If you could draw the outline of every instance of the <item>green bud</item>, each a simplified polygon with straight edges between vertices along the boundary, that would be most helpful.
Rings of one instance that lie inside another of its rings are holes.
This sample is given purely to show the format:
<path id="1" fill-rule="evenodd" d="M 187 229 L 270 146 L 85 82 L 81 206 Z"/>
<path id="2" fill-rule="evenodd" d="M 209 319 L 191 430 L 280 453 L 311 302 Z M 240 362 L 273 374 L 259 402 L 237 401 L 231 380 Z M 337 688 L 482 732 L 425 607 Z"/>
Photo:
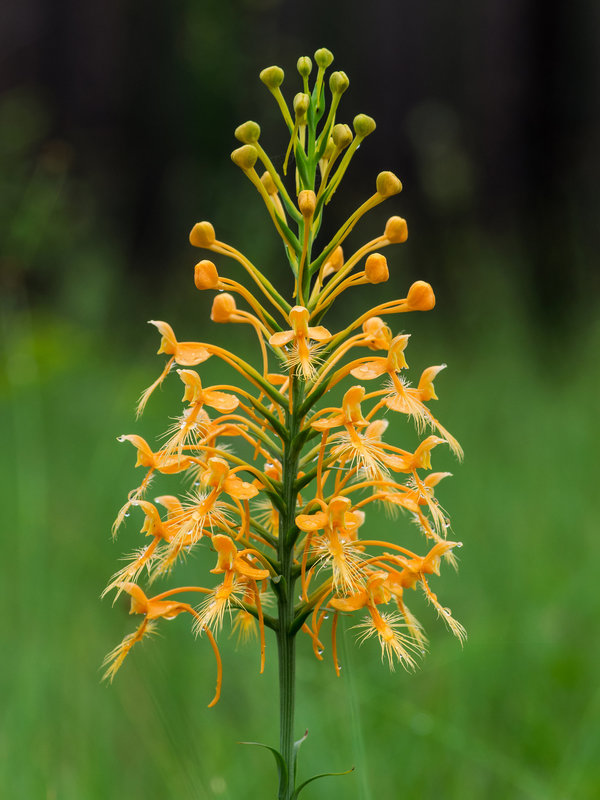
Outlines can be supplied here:
<path id="1" fill-rule="evenodd" d="M 354 132 L 363 139 L 375 130 L 376 126 L 374 119 L 364 114 L 358 114 L 353 121 Z"/>
<path id="2" fill-rule="evenodd" d="M 385 198 L 401 192 L 402 188 L 402 183 L 393 172 L 385 171 L 378 174 L 376 182 L 377 193 Z"/>
<path id="3" fill-rule="evenodd" d="M 326 48 L 320 48 L 314 54 L 317 65 L 322 68 L 325 69 L 330 66 L 334 59 L 333 53 Z"/>
<path id="4" fill-rule="evenodd" d="M 272 66 L 262 70 L 259 77 L 262 82 L 271 90 L 275 90 L 283 83 L 284 77 L 284 72 L 279 66 Z"/>
<path id="5" fill-rule="evenodd" d="M 258 157 L 258 151 L 251 145 L 248 144 L 234 150 L 231 154 L 232 161 L 244 171 L 250 171 L 254 166 Z"/>
<path id="6" fill-rule="evenodd" d="M 299 93 L 295 95 L 293 102 L 293 106 L 295 113 L 296 117 L 300 119 L 305 116 L 307 112 L 310 105 L 310 95 L 303 93 Z"/>
<path id="7" fill-rule="evenodd" d="M 345 72 L 337 71 L 332 73 L 329 80 L 329 84 L 332 94 L 341 94 L 346 91 L 349 85 L 349 80 Z"/>
<path id="8" fill-rule="evenodd" d="M 345 149 L 352 142 L 353 136 L 351 129 L 347 124 L 338 123 L 333 127 L 332 136 L 335 146 L 341 150 Z"/>
<path id="9" fill-rule="evenodd" d="M 311 59 L 307 56 L 303 56 L 298 59 L 297 66 L 298 71 L 301 77 L 307 77 L 310 75 L 312 68 L 312 63 Z"/>
<path id="10" fill-rule="evenodd" d="M 236 139 L 246 144 L 250 144 L 258 141 L 261 131 L 260 126 L 255 121 L 247 121 L 236 128 L 234 134 Z"/>

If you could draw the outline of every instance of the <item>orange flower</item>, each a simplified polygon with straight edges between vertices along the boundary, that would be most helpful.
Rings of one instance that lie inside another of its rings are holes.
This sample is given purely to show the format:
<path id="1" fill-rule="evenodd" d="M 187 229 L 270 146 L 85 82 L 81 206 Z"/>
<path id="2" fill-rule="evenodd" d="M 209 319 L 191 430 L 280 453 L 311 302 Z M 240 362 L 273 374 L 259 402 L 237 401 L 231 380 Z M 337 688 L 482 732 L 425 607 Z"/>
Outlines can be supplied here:
<path id="1" fill-rule="evenodd" d="M 351 510 L 352 503 L 347 497 L 334 497 L 328 504 L 322 503 L 324 510 L 308 515 L 298 515 L 295 520 L 299 529 L 309 534 L 305 542 L 303 561 L 303 579 L 308 550 L 313 553 L 319 568 L 331 565 L 334 591 L 339 592 L 351 592 L 361 585 L 363 578 L 360 564 L 361 554 L 355 543 L 358 529 L 364 520 L 364 512 Z M 323 536 L 314 537 L 313 533 L 323 530 Z M 306 596 L 307 586 L 305 582 L 303 588 Z"/>
<path id="2" fill-rule="evenodd" d="M 276 333 L 270 337 L 269 342 L 273 347 L 282 347 L 292 343 L 291 353 L 286 354 L 286 362 L 291 367 L 299 367 L 304 379 L 311 379 L 315 376 L 316 372 L 314 363 L 319 351 L 318 347 L 310 344 L 310 340 L 322 343 L 330 340 L 333 336 L 324 326 L 309 327 L 308 323 L 310 315 L 308 310 L 302 306 L 294 306 L 289 313 L 289 321 L 292 329 Z"/>
<path id="3" fill-rule="evenodd" d="M 194 342 L 178 342 L 171 326 L 163 321 L 150 320 L 149 324 L 155 325 L 162 336 L 158 354 L 164 353 L 171 356 L 159 378 L 143 392 L 138 403 L 137 412 L 138 416 L 142 413 L 149 398 L 153 392 L 164 380 L 174 363 L 184 366 L 194 366 L 203 362 L 212 355 L 203 344 Z"/>
<path id="4" fill-rule="evenodd" d="M 176 370 L 185 387 L 183 402 L 188 402 L 188 407 L 169 429 L 166 434 L 169 438 L 164 448 L 165 452 L 170 453 L 176 451 L 180 457 L 185 445 L 197 445 L 210 428 L 210 419 L 204 409 L 204 405 L 225 413 L 235 410 L 239 404 L 239 399 L 234 395 L 211 389 L 203 389 L 200 377 L 194 370 Z"/>
<path id="5" fill-rule="evenodd" d="M 163 450 L 154 452 L 145 440 L 140 436 L 134 434 L 117 437 L 119 442 L 128 441 L 137 449 L 136 467 L 141 466 L 149 469 L 141 485 L 128 494 L 128 500 L 120 510 L 113 525 L 113 535 L 115 535 L 132 504 L 140 498 L 147 488 L 155 471 L 165 474 L 174 474 L 186 470 L 193 464 L 193 460 L 188 457 L 182 457 L 174 456 Z"/>
<path id="6" fill-rule="evenodd" d="M 455 437 L 450 434 L 433 415 L 425 403 L 430 400 L 438 398 L 435 392 L 433 381 L 439 372 L 446 368 L 446 364 L 426 368 L 422 374 L 416 389 L 403 384 L 401 389 L 394 383 L 392 394 L 386 398 L 385 405 L 392 410 L 407 414 L 416 420 L 418 426 L 428 424 L 440 433 L 448 443 L 457 458 L 462 459 L 463 455 L 462 449 Z"/>
<path id="7" fill-rule="evenodd" d="M 412 635 L 403 633 L 401 629 L 406 627 L 401 617 L 395 613 L 382 613 L 377 609 L 377 604 L 388 604 L 392 594 L 386 585 L 388 574 L 384 571 L 378 571 L 370 574 L 364 587 L 347 598 L 332 598 L 329 602 L 330 606 L 339 611 L 354 611 L 366 608 L 369 615 L 366 620 L 355 627 L 364 630 L 358 640 L 363 641 L 375 634 L 378 638 L 381 646 L 382 658 L 387 658 L 390 669 L 394 670 L 395 658 L 407 669 L 414 669 L 416 663 L 412 654 L 422 650 L 421 643 L 415 641 Z"/>
<path id="8" fill-rule="evenodd" d="M 188 613 L 197 618 L 195 610 L 188 604 L 177 601 L 161 599 L 167 595 L 184 589 L 173 590 L 153 598 L 148 598 L 139 586 L 133 583 L 124 583 L 121 588 L 131 596 L 130 614 L 141 614 L 145 616 L 137 630 L 124 638 L 122 642 L 107 655 L 103 663 L 106 670 L 102 679 L 112 681 L 116 673 L 135 644 L 145 636 L 154 632 L 154 624 L 159 619 L 172 620 L 181 613 Z M 215 641 L 210 631 L 206 631 L 217 661 L 217 684 L 215 696 L 208 707 L 215 705 L 219 700 L 222 678 L 222 669 L 220 655 Z"/>
<path id="9" fill-rule="evenodd" d="M 194 628 L 197 633 L 211 629 L 220 630 L 226 612 L 231 612 L 232 603 L 241 608 L 241 597 L 247 597 L 249 588 L 252 594 L 259 622 L 261 642 L 261 673 L 264 667 L 264 624 L 259 590 L 256 581 L 262 581 L 269 577 L 269 570 L 255 567 L 247 560 L 257 552 L 249 548 L 239 551 L 230 537 L 222 534 L 212 535 L 212 542 L 217 554 L 217 565 L 210 571 L 215 574 L 224 574 L 224 580 L 207 597 L 198 609 Z"/>

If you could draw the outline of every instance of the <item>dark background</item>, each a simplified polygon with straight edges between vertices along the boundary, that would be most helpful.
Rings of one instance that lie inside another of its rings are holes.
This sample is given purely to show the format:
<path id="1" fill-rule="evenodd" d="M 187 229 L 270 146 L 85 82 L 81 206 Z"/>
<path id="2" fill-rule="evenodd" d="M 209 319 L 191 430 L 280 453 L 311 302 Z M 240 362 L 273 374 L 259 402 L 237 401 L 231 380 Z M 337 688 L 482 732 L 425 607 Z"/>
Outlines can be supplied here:
<path id="1" fill-rule="evenodd" d="M 11 220 L 20 190 L 36 171 L 64 174 L 63 200 L 72 237 L 99 259 L 99 239 L 113 268 L 112 285 L 103 277 L 104 306 L 121 308 L 113 293 L 123 296 L 123 275 L 131 292 L 169 285 L 168 266 L 186 245 L 184 235 L 197 217 L 210 215 L 224 226 L 239 213 L 238 183 L 224 155 L 234 144 L 232 129 L 247 117 L 273 123 L 272 102 L 255 76 L 262 64 L 281 63 L 294 81 L 296 55 L 326 44 L 336 54 L 335 67 L 347 71 L 353 83 L 340 111 L 349 120 L 361 110 L 378 120 L 377 141 L 371 140 L 355 161 L 347 204 L 332 211 L 342 216 L 372 183 L 372 174 L 387 167 L 398 172 L 406 186 L 400 209 L 411 225 L 412 264 L 448 293 L 453 305 L 465 305 L 465 285 L 483 290 L 481 262 L 491 258 L 518 288 L 536 320 L 551 328 L 588 316 L 589 300 L 599 292 L 594 260 L 598 249 L 599 177 L 600 11 L 594 2 L 464 2 L 459 4 L 359 3 L 288 3 L 275 0 L 163 3 L 26 1 L 5 8 L 1 28 L 3 63 L 1 77 L 7 223 Z M 26 242 L 5 252 L 9 279 L 24 285 L 33 303 L 67 302 L 69 267 L 94 285 L 93 264 L 66 265 L 64 249 L 53 231 L 44 231 L 41 253 L 28 254 Z M 299 88 L 285 85 L 289 99 Z"/>

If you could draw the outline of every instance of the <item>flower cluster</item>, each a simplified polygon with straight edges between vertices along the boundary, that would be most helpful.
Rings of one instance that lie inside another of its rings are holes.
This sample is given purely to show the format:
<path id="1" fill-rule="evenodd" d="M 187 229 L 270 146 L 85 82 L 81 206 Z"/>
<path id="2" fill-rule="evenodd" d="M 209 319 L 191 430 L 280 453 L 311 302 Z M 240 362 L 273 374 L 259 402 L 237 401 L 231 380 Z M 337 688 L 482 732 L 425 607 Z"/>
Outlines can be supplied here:
<path id="1" fill-rule="evenodd" d="M 289 107 L 282 94 L 283 70 L 271 66 L 259 76 L 279 105 L 291 139 L 280 172 L 260 144 L 260 126 L 250 120 L 234 131 L 241 144 L 231 156 L 257 190 L 276 229 L 295 278 L 295 292 L 290 303 L 247 256 L 219 238 L 209 221 L 195 224 L 189 241 L 219 261 L 204 259 L 195 265 L 194 284 L 202 292 L 215 291 L 210 318 L 216 323 L 251 325 L 261 355 L 255 364 L 222 347 L 205 342 L 181 341 L 167 321 L 151 321 L 161 337 L 158 353 L 167 357 L 159 377 L 141 395 L 138 414 L 167 377 L 182 382 L 183 407 L 156 450 L 138 434 L 119 437 L 133 447 L 144 478 L 129 494 L 114 523 L 115 534 L 127 516 L 138 516 L 146 542 L 111 579 L 104 592 L 131 596 L 131 613 L 141 616 L 141 624 L 107 656 L 105 676 L 111 680 L 134 645 L 159 623 L 185 613 L 193 618 L 193 632 L 208 639 L 217 660 L 217 688 L 211 706 L 218 700 L 221 687 L 221 661 L 216 640 L 226 619 L 245 637 L 258 634 L 261 672 L 265 661 L 265 627 L 274 630 L 279 642 L 302 633 L 308 636 L 317 658 L 322 659 L 325 624 L 330 628 L 332 661 L 337 672 L 336 635 L 339 614 L 357 614 L 361 639 L 375 637 L 388 664 L 413 668 L 427 641 L 422 625 L 409 608 L 410 590 L 419 589 L 461 642 L 466 632 L 429 586 L 444 561 L 454 566 L 458 542 L 447 540 L 448 518 L 435 496 L 436 487 L 450 473 L 431 471 L 436 450 L 447 445 L 459 459 L 462 448 L 429 408 L 437 396 L 434 384 L 445 365 L 428 366 L 412 384 L 406 377 L 409 334 L 394 334 L 387 321 L 395 315 L 433 309 L 436 300 L 430 284 L 419 280 L 407 288 L 404 297 L 377 305 L 337 332 L 321 324 L 337 298 L 352 287 L 387 282 L 390 270 L 382 249 L 407 240 L 407 225 L 399 215 L 388 218 L 383 233 L 346 256 L 342 245 L 366 212 L 402 190 L 401 182 L 391 171 L 378 174 L 374 192 L 315 254 L 315 244 L 324 214 L 361 142 L 376 129 L 374 119 L 359 113 L 352 127 L 336 121 L 339 100 L 350 82 L 340 70 L 329 75 L 330 103 L 326 104 L 325 74 L 334 56 L 323 48 L 315 53 L 316 76 L 311 89 L 312 60 L 305 56 L 297 63 L 303 86 Z M 422 555 L 397 542 L 397 525 L 390 526 L 390 540 L 368 538 L 366 518 L 372 503 L 403 514 L 416 523 L 424 538 Z M 176 565 L 197 547 L 214 551 L 215 567 L 195 585 L 170 588 L 151 596 L 150 586 L 170 579 Z M 413 452 L 385 440 L 392 419 L 409 419 L 423 439 Z M 174 477 L 184 489 L 149 500 L 147 491 L 156 472 Z M 237 380 L 231 384 L 207 386 L 211 357 L 224 362 Z M 226 258 L 242 266 L 251 287 L 223 275 Z M 295 163 L 292 192 L 284 183 L 292 155 Z"/>

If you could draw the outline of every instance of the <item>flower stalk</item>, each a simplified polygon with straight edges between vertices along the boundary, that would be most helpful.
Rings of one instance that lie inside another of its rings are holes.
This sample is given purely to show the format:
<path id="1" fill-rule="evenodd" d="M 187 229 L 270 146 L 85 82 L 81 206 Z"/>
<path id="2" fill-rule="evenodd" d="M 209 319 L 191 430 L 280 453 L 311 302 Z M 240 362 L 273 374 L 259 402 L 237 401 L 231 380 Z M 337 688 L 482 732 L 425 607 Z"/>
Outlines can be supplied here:
<path id="1" fill-rule="evenodd" d="M 132 612 L 142 620 L 107 657 L 105 677 L 111 681 L 134 646 L 163 622 L 188 614 L 196 637 L 207 640 L 216 660 L 216 690 L 208 706 L 215 706 L 221 694 L 223 670 L 217 640 L 228 619 L 243 639 L 258 639 L 260 673 L 270 652 L 269 629 L 277 643 L 280 721 L 279 749 L 265 745 L 275 757 L 279 776 L 278 800 L 296 800 L 304 787 L 327 772 L 297 783 L 297 753 L 307 734 L 295 742 L 295 681 L 297 636 L 309 643 L 317 660 L 324 660 L 324 628 L 329 628 L 332 671 L 340 676 L 336 638 L 339 615 L 361 614 L 359 641 L 377 639 L 383 661 L 412 671 L 426 648 L 426 633 L 407 605 L 407 595 L 418 588 L 462 643 L 466 632 L 429 586 L 444 561 L 455 567 L 457 542 L 448 540 L 449 520 L 434 494 L 437 486 L 450 473 L 432 472 L 433 450 L 447 444 L 460 459 L 460 445 L 432 414 L 428 404 L 437 397 L 433 382 L 445 365 L 426 367 L 416 387 L 406 379 L 408 334 L 394 336 L 385 318 L 401 313 L 430 310 L 436 302 L 431 285 L 417 280 L 402 297 L 374 307 L 337 332 L 320 324 L 329 310 L 349 289 L 388 281 L 391 267 L 378 249 L 407 240 L 406 222 L 391 216 L 382 235 L 361 246 L 345 261 L 341 245 L 368 211 L 401 191 L 403 185 L 391 171 L 378 174 L 375 193 L 362 203 L 314 258 L 325 207 L 339 189 L 360 143 L 376 129 L 374 120 L 360 113 L 350 127 L 336 122 L 341 97 L 350 84 L 344 72 L 332 72 L 328 83 L 331 99 L 328 108 L 325 76 L 334 56 L 324 48 L 315 52 L 316 76 L 311 90 L 312 60 L 303 56 L 297 63 L 303 87 L 289 109 L 281 89 L 285 75 L 279 67 L 268 67 L 259 75 L 279 105 L 290 139 L 280 173 L 259 142 L 260 126 L 249 120 L 234 131 L 241 144 L 231 157 L 254 185 L 281 240 L 296 284 L 289 302 L 242 252 L 218 239 L 210 222 L 196 223 L 189 237 L 192 245 L 241 264 L 259 293 L 222 274 L 223 267 L 203 258 L 194 269 L 194 283 L 199 292 L 216 291 L 209 314 L 213 323 L 250 325 L 259 347 L 255 364 L 213 343 L 179 341 L 168 322 L 152 321 L 161 336 L 159 352 L 168 358 L 159 376 L 143 393 L 137 410 L 141 414 L 156 389 L 175 371 L 184 385 L 183 408 L 156 449 L 135 433 L 119 437 L 133 446 L 145 477 L 129 494 L 112 528 L 115 535 L 132 512 L 143 512 L 142 532 L 151 542 L 135 549 L 104 591 L 130 595 Z M 387 541 L 360 534 L 373 503 L 405 516 L 418 526 L 426 543 L 421 556 L 397 542 L 396 525 Z M 211 551 L 217 563 L 196 585 L 163 588 L 152 596 L 148 587 L 169 581 L 176 567 L 193 548 Z M 413 452 L 385 440 L 389 421 L 383 413 L 431 431 Z M 191 479 L 192 490 L 147 500 L 148 488 L 157 475 L 173 481 Z M 234 383 L 206 386 L 210 359 L 220 359 L 232 372 Z M 295 174 L 285 186 L 286 170 L 293 162 Z M 259 160 L 267 171 L 260 178 L 255 167 Z M 236 297 L 250 308 L 237 308 Z"/>

